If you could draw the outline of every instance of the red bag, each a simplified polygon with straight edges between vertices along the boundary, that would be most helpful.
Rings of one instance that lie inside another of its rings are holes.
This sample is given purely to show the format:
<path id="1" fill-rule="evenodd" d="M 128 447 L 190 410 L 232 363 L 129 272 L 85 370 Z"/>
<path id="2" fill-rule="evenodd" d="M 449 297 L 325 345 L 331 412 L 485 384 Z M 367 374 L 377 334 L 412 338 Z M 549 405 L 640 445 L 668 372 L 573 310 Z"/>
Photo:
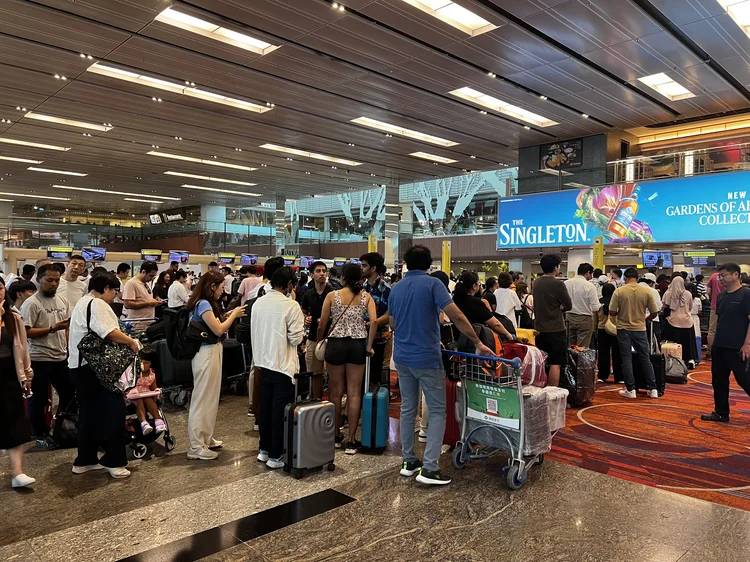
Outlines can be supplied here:
<path id="1" fill-rule="evenodd" d="M 443 443 L 452 447 L 454 447 L 461 437 L 459 424 L 456 417 L 457 389 L 457 385 L 458 381 L 451 380 L 446 378 L 446 423 Z"/>
<path id="2" fill-rule="evenodd" d="M 511 359 L 518 358 L 522 360 L 521 371 L 522 384 L 526 385 L 531 385 L 543 388 L 547 385 L 547 376 L 545 368 L 546 354 L 536 347 L 515 342 L 503 343 L 503 346 L 505 359 Z"/>

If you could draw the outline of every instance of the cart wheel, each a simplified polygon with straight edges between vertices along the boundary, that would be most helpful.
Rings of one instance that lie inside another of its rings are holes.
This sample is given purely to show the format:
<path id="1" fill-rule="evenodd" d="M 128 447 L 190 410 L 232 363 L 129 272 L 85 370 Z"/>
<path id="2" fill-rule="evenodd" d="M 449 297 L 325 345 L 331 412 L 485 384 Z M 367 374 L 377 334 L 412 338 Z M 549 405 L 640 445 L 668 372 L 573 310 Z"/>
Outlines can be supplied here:
<path id="1" fill-rule="evenodd" d="M 543 454 L 538 455 L 538 456 L 536 464 L 538 465 L 542 465 L 544 462 L 545 458 L 544 454 Z"/>
<path id="2" fill-rule="evenodd" d="M 138 443 L 133 450 L 133 454 L 136 459 L 141 459 L 145 457 L 147 453 L 147 448 L 144 444 Z"/>
<path id="3" fill-rule="evenodd" d="M 176 441 L 175 437 L 169 436 L 164 438 L 164 442 L 166 450 L 170 451 L 174 450 L 176 442 Z"/>
<path id="4" fill-rule="evenodd" d="M 229 390 L 231 394 L 233 394 L 237 395 L 238 393 L 238 387 L 237 382 L 231 382 Z"/>
<path id="5" fill-rule="evenodd" d="M 292 473 L 291 472 L 293 478 L 298 480 L 302 478 L 302 474 L 301 471 L 297 470 L 293 470 Z"/>
<path id="6" fill-rule="evenodd" d="M 335 463 L 332 462 L 327 465 L 327 470 L 330 471 L 334 471 L 336 466 L 335 467 Z"/>
<path id="7" fill-rule="evenodd" d="M 452 466 L 457 469 L 465 468 L 467 461 L 462 455 L 463 451 L 463 447 L 458 443 L 452 452 L 451 458 Z"/>
<path id="8" fill-rule="evenodd" d="M 526 474 L 519 474 L 519 465 L 513 465 L 508 469 L 507 476 L 507 483 L 509 488 L 513 490 L 517 490 L 521 488 L 524 484 L 526 480 Z"/>
<path id="9" fill-rule="evenodd" d="M 176 406 L 182 407 L 186 405 L 187 401 L 187 390 L 181 390 L 173 396 L 173 401 Z"/>

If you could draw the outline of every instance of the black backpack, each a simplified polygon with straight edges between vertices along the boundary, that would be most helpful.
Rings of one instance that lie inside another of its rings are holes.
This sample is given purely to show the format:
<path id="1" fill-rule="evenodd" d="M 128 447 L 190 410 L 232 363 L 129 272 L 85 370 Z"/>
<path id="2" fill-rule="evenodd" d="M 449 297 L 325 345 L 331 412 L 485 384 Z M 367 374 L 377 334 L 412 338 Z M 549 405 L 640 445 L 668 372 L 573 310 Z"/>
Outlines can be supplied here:
<path id="1" fill-rule="evenodd" d="M 200 349 L 201 344 L 201 340 L 189 337 L 189 330 L 191 323 L 192 311 L 189 311 L 184 307 L 177 309 L 166 308 L 164 312 L 163 322 L 167 345 L 170 353 L 175 360 L 189 360 L 193 358 Z"/>
<path id="2" fill-rule="evenodd" d="M 526 329 L 534 329 L 534 322 L 530 314 L 530 309 L 526 303 L 528 299 L 528 295 L 527 294 L 522 303 L 522 307 L 518 315 L 519 328 Z"/>
<path id="3" fill-rule="evenodd" d="M 252 359 L 252 347 L 251 324 L 252 309 L 255 303 L 258 299 L 266 294 L 265 287 L 262 285 L 259 289 L 256 297 L 247 301 L 245 305 L 246 309 L 246 316 L 239 319 L 236 328 L 236 338 L 238 342 L 244 344 L 249 355 Z"/>

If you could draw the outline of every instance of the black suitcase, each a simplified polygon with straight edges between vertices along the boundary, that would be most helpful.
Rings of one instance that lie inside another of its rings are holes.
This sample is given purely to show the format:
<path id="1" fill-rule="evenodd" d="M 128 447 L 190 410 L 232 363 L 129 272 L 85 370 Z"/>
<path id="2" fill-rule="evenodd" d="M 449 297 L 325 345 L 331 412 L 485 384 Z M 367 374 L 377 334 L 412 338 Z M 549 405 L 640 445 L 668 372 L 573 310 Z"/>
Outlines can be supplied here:
<path id="1" fill-rule="evenodd" d="M 563 367 L 560 378 L 560 387 L 565 388 L 569 391 L 568 404 L 572 407 L 579 407 L 590 402 L 593 398 L 596 388 L 596 375 L 595 371 L 596 359 L 596 351 L 588 348 L 568 348 L 568 363 Z"/>
<path id="2" fill-rule="evenodd" d="M 192 371 L 191 360 L 175 360 L 170 353 L 165 339 L 155 341 L 151 344 L 151 348 L 157 354 L 157 363 L 154 367 L 157 378 L 157 383 L 161 388 L 178 387 L 192 388 L 193 384 L 193 375 Z"/>
<path id="3" fill-rule="evenodd" d="M 656 349 L 654 344 L 653 321 L 648 326 L 649 330 L 649 342 L 650 360 L 654 370 L 657 392 L 660 397 L 664 394 L 666 386 L 666 363 L 664 355 L 660 353 L 653 353 Z M 636 352 L 632 351 L 632 364 L 636 390 L 647 390 L 647 385 L 645 377 Z"/>
<path id="4" fill-rule="evenodd" d="M 245 358 L 245 352 L 243 344 L 234 339 L 226 339 L 222 341 L 223 350 L 222 371 L 222 380 L 225 381 L 242 376 L 246 373 L 247 369 Z"/>

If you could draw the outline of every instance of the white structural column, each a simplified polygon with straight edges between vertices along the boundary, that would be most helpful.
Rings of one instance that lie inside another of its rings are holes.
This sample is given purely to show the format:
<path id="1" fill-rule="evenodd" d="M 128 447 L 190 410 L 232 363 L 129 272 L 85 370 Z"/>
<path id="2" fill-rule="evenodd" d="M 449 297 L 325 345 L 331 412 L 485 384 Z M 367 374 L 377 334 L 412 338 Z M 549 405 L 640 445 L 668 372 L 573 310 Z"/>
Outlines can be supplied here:
<path id="1" fill-rule="evenodd" d="M 399 186 L 395 181 L 385 186 L 385 223 L 384 230 L 385 248 L 384 252 L 385 264 L 387 268 L 393 268 L 395 262 L 398 257 L 399 235 L 399 213 L 400 209 L 399 200 Z"/>
<path id="2" fill-rule="evenodd" d="M 286 233 L 285 210 L 286 198 L 282 195 L 276 195 L 276 202 L 275 227 L 275 237 L 276 243 L 275 254 L 276 256 L 284 254 L 286 239 Z"/>

